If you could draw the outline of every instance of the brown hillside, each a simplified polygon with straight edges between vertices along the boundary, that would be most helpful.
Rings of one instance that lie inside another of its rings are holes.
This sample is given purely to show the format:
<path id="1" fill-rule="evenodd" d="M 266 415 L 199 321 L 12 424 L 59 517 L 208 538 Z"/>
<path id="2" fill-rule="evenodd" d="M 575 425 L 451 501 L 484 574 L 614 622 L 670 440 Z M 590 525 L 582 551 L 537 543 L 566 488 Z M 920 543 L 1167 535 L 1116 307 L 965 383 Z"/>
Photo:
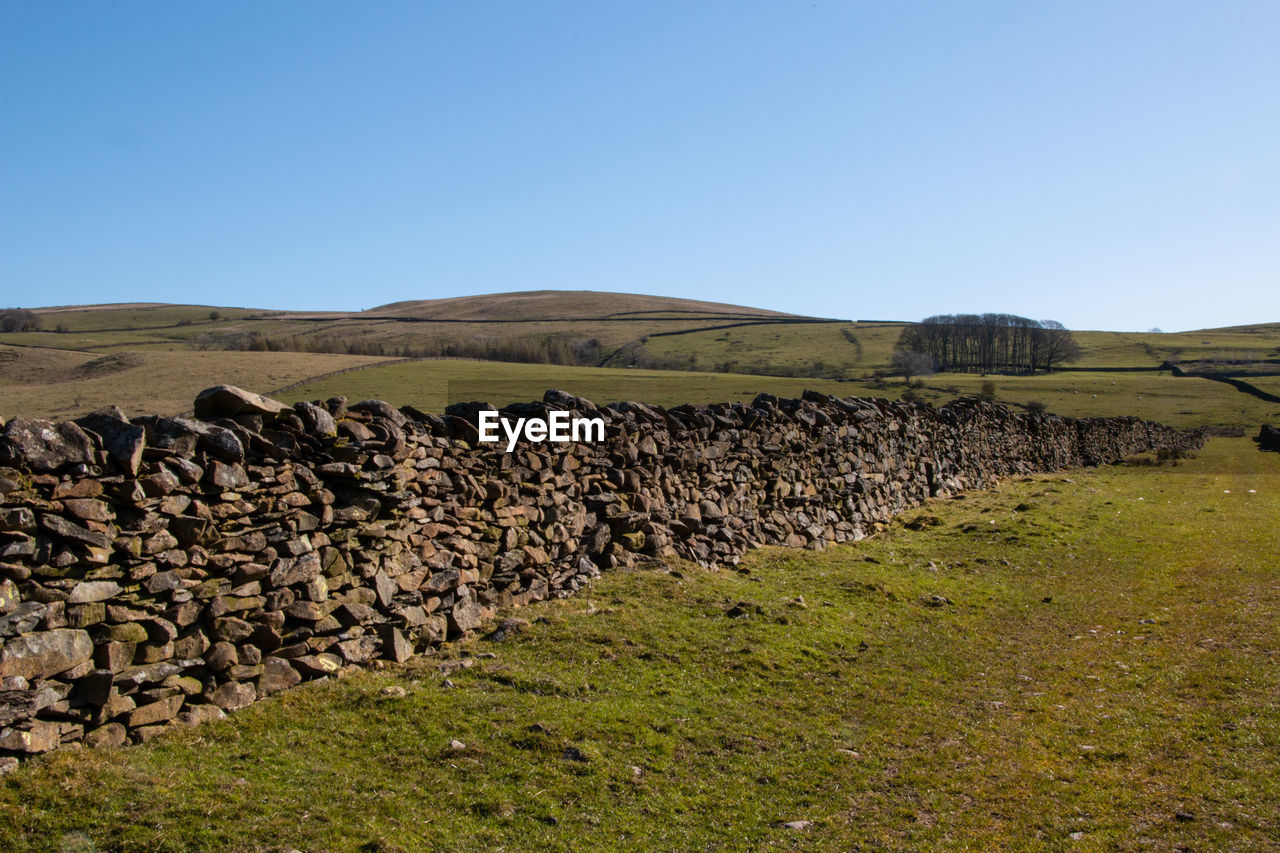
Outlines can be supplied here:
<path id="1" fill-rule="evenodd" d="M 659 296 L 588 291 L 543 290 L 397 302 L 373 308 L 361 314 L 366 317 L 408 317 L 423 319 L 473 321 L 514 320 L 526 321 L 665 316 L 669 317 L 750 318 L 794 318 L 798 315 L 728 304 Z"/>

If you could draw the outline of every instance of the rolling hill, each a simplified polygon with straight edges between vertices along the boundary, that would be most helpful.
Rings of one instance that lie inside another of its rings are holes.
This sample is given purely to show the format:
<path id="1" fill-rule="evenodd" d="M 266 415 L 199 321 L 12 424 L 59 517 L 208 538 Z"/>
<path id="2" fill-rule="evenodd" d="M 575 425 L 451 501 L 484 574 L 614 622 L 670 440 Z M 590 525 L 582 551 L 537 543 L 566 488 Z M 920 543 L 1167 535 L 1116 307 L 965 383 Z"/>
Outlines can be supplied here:
<path id="1" fill-rule="evenodd" d="M 890 356 L 905 324 L 810 317 L 737 305 L 639 294 L 547 290 L 396 302 L 357 312 L 274 311 L 200 305 L 130 303 L 38 308 L 41 330 L 0 334 L 0 413 L 69 417 L 114 401 L 133 411 L 182 412 L 201 388 L 227 381 L 297 400 L 326 395 L 375 396 L 428 408 L 467 399 L 487 399 L 498 404 L 539 395 L 548 386 L 564 387 L 606 402 L 638 395 L 663 403 L 750 398 L 760 391 L 786 394 L 805 384 L 848 395 L 908 397 L 939 404 L 959 395 L 981 393 L 986 379 L 973 374 L 936 374 L 912 389 L 890 376 Z M 994 377 L 998 400 L 1080 415 L 1132 413 L 1184 426 L 1251 425 L 1280 416 L 1275 405 L 1216 382 L 1172 377 L 1161 365 L 1172 361 L 1188 371 L 1245 377 L 1258 388 L 1273 390 L 1280 379 L 1280 323 L 1173 333 L 1076 331 L 1083 355 L 1069 369 L 1049 375 Z"/>

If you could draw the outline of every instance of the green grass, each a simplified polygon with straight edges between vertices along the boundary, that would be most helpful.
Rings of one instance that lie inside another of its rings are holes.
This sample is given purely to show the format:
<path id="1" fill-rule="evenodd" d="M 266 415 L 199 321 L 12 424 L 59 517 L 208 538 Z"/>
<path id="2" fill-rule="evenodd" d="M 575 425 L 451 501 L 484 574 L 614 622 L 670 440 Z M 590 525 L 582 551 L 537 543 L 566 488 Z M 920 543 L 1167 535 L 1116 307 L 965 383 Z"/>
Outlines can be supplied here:
<path id="1" fill-rule="evenodd" d="M 745 326 L 650 338 L 643 348 L 653 357 L 674 361 L 692 358 L 697 369 L 725 372 L 769 372 L 778 373 L 798 371 L 805 375 L 848 377 L 866 375 L 888 365 L 893 343 L 900 331 L 899 327 L 862 326 L 850 323 L 833 324 Z M 857 342 L 850 341 L 847 335 L 852 335 Z"/>
<path id="2" fill-rule="evenodd" d="M 908 387 L 899 379 L 878 383 L 667 371 L 652 371 L 513 364 L 460 360 L 431 360 L 382 366 L 334 376 L 290 390 L 280 397 L 290 402 L 344 395 L 353 400 L 377 397 L 397 405 L 411 404 L 426 411 L 441 411 L 447 404 L 478 399 L 496 405 L 540 399 L 547 388 L 556 387 L 602 404 L 622 400 L 640 400 L 663 405 L 751 399 L 761 391 L 783 396 L 799 396 L 806 387 L 840 396 L 901 397 Z M 960 396 L 980 395 L 984 381 L 995 382 L 997 400 L 1021 407 L 1033 401 L 1045 402 L 1048 411 L 1071 416 L 1134 415 L 1184 428 L 1201 426 L 1252 425 L 1280 418 L 1280 406 L 1264 402 L 1221 383 L 1189 377 L 1177 378 L 1165 373 L 1107 373 L 1065 372 L 1027 377 L 983 377 L 972 374 L 939 374 L 924 378 L 925 386 L 911 392 L 937 406 Z"/>
<path id="3" fill-rule="evenodd" d="M 180 351 L 163 353 L 144 350 L 68 354 L 63 351 L 0 347 L 0 415 L 70 419 L 108 405 L 119 405 L 128 415 L 153 414 L 176 415 L 191 410 L 195 396 L 202 390 L 216 384 L 232 384 L 258 391 L 268 391 L 327 372 L 384 361 L 378 358 L 326 354 Z"/>
<path id="4" fill-rule="evenodd" d="M 265 393 L 314 377 L 318 381 L 284 395 L 292 400 L 344 395 L 362 399 L 372 397 L 437 411 L 452 402 L 481 398 L 497 404 L 539 398 L 547 387 L 561 387 L 600 402 L 633 398 L 663 404 L 749 399 L 762 390 L 793 397 L 807 387 L 842 396 L 900 396 L 907 390 L 900 379 L 876 380 L 876 373 L 886 371 L 903 323 L 873 322 L 743 326 L 653 337 L 654 332 L 705 327 L 743 319 L 734 312 L 773 316 L 753 309 L 633 295 L 537 292 L 387 306 L 368 313 L 292 313 L 182 305 L 135 305 L 42 309 L 47 330 L 64 323 L 70 331 L 0 334 L 0 414 L 65 417 L 123 399 L 131 411 L 180 412 L 190 408 L 189 396 L 208 385 L 226 381 Z M 1079 370 L 1029 377 L 950 374 L 932 376 L 913 395 L 939 406 L 960 394 L 978 394 L 985 380 L 996 382 L 998 400 L 1019 406 L 1037 402 L 1063 415 L 1135 415 L 1180 426 L 1245 426 L 1280 419 L 1280 409 L 1220 384 L 1150 372 L 1088 372 Z M 331 370 L 374 361 L 366 357 L 280 353 L 220 352 L 213 348 L 255 332 L 295 348 L 345 346 L 344 341 L 379 348 L 389 357 L 439 350 L 440 345 L 564 341 L 581 353 L 585 341 L 596 340 L 599 360 L 618 366 L 634 362 L 692 369 L 673 371 L 560 367 L 556 365 L 430 361 L 324 378 Z M 1076 368 L 1151 368 L 1171 358 L 1193 367 L 1201 358 L 1280 358 L 1280 324 L 1176 333 L 1075 332 L 1083 352 Z M 134 369 L 78 375 L 77 367 L 107 355 L 142 359 Z M 458 322 L 408 322 L 401 315 L 443 318 Z M 524 321 L 496 323 L 473 320 L 477 315 Z M 1273 388 L 1275 377 L 1258 377 L 1260 387 Z M 638 345 L 641 359 L 629 356 Z"/>
<path id="5" fill-rule="evenodd" d="M 471 342 L 478 338 L 535 340 L 551 337 L 600 341 L 603 357 L 656 332 L 695 329 L 756 318 L 786 318 L 780 314 L 747 307 L 683 301 L 639 295 L 547 291 L 404 303 L 364 312 L 286 312 L 184 305 L 121 305 L 42 309 L 46 332 L 0 335 L 0 343 L 81 349 L 186 348 L 207 337 L 226 340 L 249 331 L 276 338 L 360 340 L 382 344 L 388 356 L 440 342 Z M 648 338 L 643 347 L 648 355 L 697 370 L 802 374 L 861 379 L 887 367 L 903 324 L 859 322 L 815 325 L 751 326 Z M 1192 363 L 1203 358 L 1267 358 L 1280 356 L 1280 324 L 1175 333 L 1075 331 L 1082 350 L 1079 367 L 1147 367 L 1169 360 Z M 451 322 L 406 322 L 396 317 L 417 317 Z M 58 324 L 67 327 L 65 335 L 51 332 Z M 215 323 L 208 316 L 215 309 L 221 316 Z"/>
<path id="6" fill-rule="evenodd" d="M 641 400 L 662 405 L 751 399 L 761 391 L 783 396 L 799 396 L 806 387 L 840 396 L 901 397 L 908 389 L 900 379 L 866 382 L 692 372 L 593 368 L 454 360 L 432 360 L 376 366 L 306 382 L 311 377 L 359 365 L 377 365 L 381 359 L 326 354 L 194 351 L 157 352 L 139 348 L 78 353 L 58 350 L 0 346 L 0 414 L 67 418 L 110 404 L 121 405 L 127 412 L 175 414 L 188 410 L 197 391 L 217 383 L 237 384 L 263 394 L 306 381 L 278 395 L 287 402 L 344 395 L 353 400 L 375 398 L 438 412 L 451 403 L 479 399 L 498 405 L 540 399 L 546 388 L 561 388 L 602 404 L 622 400 Z M 1280 422 L 1280 405 L 1264 402 L 1221 383 L 1154 373 L 1063 372 L 1029 377 L 983 377 L 971 374 L 939 374 L 924 378 L 924 387 L 911 389 L 912 395 L 938 406 L 960 395 L 978 395 L 986 381 L 995 383 L 997 400 L 1016 406 L 1042 401 L 1049 411 L 1072 416 L 1135 415 L 1181 427 L 1242 425 L 1253 431 L 1262 422 Z M 1261 378 L 1260 387 L 1274 387 Z"/>
<path id="7" fill-rule="evenodd" d="M 353 850 L 954 849 L 958 850 L 1273 849 L 1279 843 L 1280 673 L 1273 660 L 1280 608 L 1274 557 L 1280 547 L 1280 455 L 1258 453 L 1247 440 L 1215 439 L 1196 459 L 1173 467 L 1135 465 L 1036 477 L 918 509 L 874 539 L 820 553 L 767 549 L 748 555 L 741 572 L 654 568 L 608 574 L 579 596 L 521 610 L 534 624 L 514 641 L 457 643 L 406 668 L 360 674 L 277 696 L 219 724 L 173 733 L 140 748 L 50 755 L 0 781 L 0 835 L 13 850 Z M 469 660 L 474 665 L 451 672 L 447 688 L 439 666 Z M 389 686 L 404 687 L 406 698 L 382 696 Z M 795 819 L 813 822 L 803 830 L 780 826 Z M 750 616 L 726 615 L 740 601 Z"/>
<path id="8" fill-rule="evenodd" d="M 535 364 L 511 364 L 466 360 L 425 360 L 356 371 L 319 380 L 281 394 L 280 399 L 291 402 L 346 395 L 351 401 L 377 397 L 397 405 L 413 405 L 425 411 L 439 412 L 452 403 L 479 399 L 497 405 L 541 399 L 547 388 L 558 388 L 601 404 L 625 400 L 638 400 L 665 406 L 718 401 L 750 400 L 763 391 L 784 396 L 799 396 L 806 387 L 846 396 L 856 391 L 852 384 L 820 380 L 685 372 L 573 367 Z"/>
<path id="9" fill-rule="evenodd" d="M 221 322 L 261 316 L 270 313 L 253 309 L 173 304 L 122 304 L 97 306 L 74 306 L 40 311 L 44 330 L 51 333 L 58 326 L 66 327 L 67 333 L 87 333 L 113 330 L 146 329 L 176 327 L 180 324 L 201 325 L 207 326 L 214 322 L 209 314 L 216 311 Z"/>
<path id="10" fill-rule="evenodd" d="M 956 394 L 979 395 L 985 382 L 994 382 L 997 401 L 1023 406 L 1033 401 L 1044 402 L 1048 411 L 1071 416 L 1118 416 L 1131 415 L 1179 427 L 1249 425 L 1280 417 L 1280 405 L 1264 402 L 1222 383 L 1191 377 L 1175 377 L 1167 373 L 1099 373 L 1073 371 L 1024 377 L 982 376 L 971 374 L 939 374 L 923 378 L 932 402 L 943 402 Z"/>

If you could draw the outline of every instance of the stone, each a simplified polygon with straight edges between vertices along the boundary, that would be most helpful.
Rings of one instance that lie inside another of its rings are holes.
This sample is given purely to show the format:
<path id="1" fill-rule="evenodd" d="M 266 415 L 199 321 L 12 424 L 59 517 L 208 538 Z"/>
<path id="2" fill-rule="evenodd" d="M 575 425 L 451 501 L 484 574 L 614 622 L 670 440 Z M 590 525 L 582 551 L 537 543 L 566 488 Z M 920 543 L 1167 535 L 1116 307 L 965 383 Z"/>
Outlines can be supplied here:
<path id="1" fill-rule="evenodd" d="M 239 656 L 235 645 L 229 642 L 221 641 L 214 644 L 204 656 L 207 666 L 215 672 L 221 672 L 239 663 Z"/>
<path id="2" fill-rule="evenodd" d="M 312 677 L 321 677 L 334 674 L 342 668 L 342 659 L 333 654 L 322 653 L 314 655 L 303 655 L 292 660 L 292 664 L 305 676 Z"/>
<path id="3" fill-rule="evenodd" d="M 320 575 L 322 566 L 319 556 L 314 552 L 309 552 L 296 557 L 280 558 L 276 560 L 271 569 L 269 579 L 271 586 L 279 588 L 301 584 L 306 584 Z"/>
<path id="4" fill-rule="evenodd" d="M 85 733 L 84 742 L 88 748 L 114 748 L 123 746 L 127 740 L 127 730 L 124 725 L 114 722 L 111 722 Z"/>
<path id="5" fill-rule="evenodd" d="M 226 714 L 219 706 L 212 704 L 194 704 L 188 703 L 175 719 L 179 723 L 189 726 L 195 726 L 210 722 L 226 719 Z"/>
<path id="6" fill-rule="evenodd" d="M 378 400 L 366 400 L 347 407 L 350 411 L 365 412 L 387 419 L 397 426 L 402 427 L 408 423 L 408 418 L 398 410 L 386 402 Z"/>
<path id="7" fill-rule="evenodd" d="M 105 548 L 110 546 L 111 540 L 106 534 L 95 532 L 74 523 L 60 516 L 50 514 L 46 514 L 41 517 L 41 526 L 62 538 L 84 543 L 93 546 Z"/>
<path id="8" fill-rule="evenodd" d="M 449 627 L 450 635 L 460 635 L 473 631 L 481 624 L 484 617 L 484 609 L 479 605 L 470 601 L 463 601 L 458 603 L 449 611 Z"/>
<path id="9" fill-rule="evenodd" d="M 101 708 L 101 719 L 114 719 L 120 717 L 132 710 L 136 707 L 136 702 L 132 696 L 124 695 L 118 693 L 114 693 Z"/>
<path id="10" fill-rule="evenodd" d="M 381 641 L 383 658 L 400 663 L 407 661 L 414 653 L 413 647 L 398 628 L 388 625 L 379 626 L 379 634 Z"/>
<path id="11" fill-rule="evenodd" d="M 163 661 L 144 665 L 131 666 L 116 675 L 115 682 L 120 687 L 131 685 L 137 687 L 159 683 L 170 676 L 177 674 L 181 671 L 181 667 L 171 662 Z"/>
<path id="12" fill-rule="evenodd" d="M 337 646 L 343 659 L 349 662 L 358 664 L 367 662 L 376 657 L 379 649 L 379 642 L 377 637 L 367 635 L 352 639 L 339 642 Z"/>
<path id="13" fill-rule="evenodd" d="M 117 673 L 121 672 L 131 665 L 135 656 L 137 644 L 132 642 L 126 643 L 109 641 L 96 646 L 94 652 L 94 660 L 98 667 Z"/>
<path id="14" fill-rule="evenodd" d="M 238 464 L 245 460 L 245 451 L 243 443 L 237 434 L 231 430 L 220 426 L 212 426 L 195 421 L 188 421 L 184 419 L 175 419 L 189 426 L 198 436 L 196 444 L 197 449 L 205 451 L 208 455 L 229 464 Z"/>
<path id="15" fill-rule="evenodd" d="M 0 615 L 7 614 L 16 610 L 21 602 L 20 594 L 17 585 L 7 577 L 0 580 Z"/>
<path id="16" fill-rule="evenodd" d="M 301 420 L 307 432 L 324 437 L 333 437 L 337 435 L 337 424 L 333 416 L 327 410 L 308 402 L 299 402 L 294 404 L 294 410 Z"/>
<path id="17" fill-rule="evenodd" d="M 162 687 L 170 687 L 178 689 L 184 696 L 192 696 L 201 693 L 203 689 L 202 682 L 192 677 L 187 677 L 174 675 L 167 678 L 162 682 Z"/>
<path id="18" fill-rule="evenodd" d="M 24 679 L 11 678 L 4 681 L 14 686 L 0 689 L 0 726 L 7 726 L 25 721 L 61 699 L 59 692 L 47 687 L 39 689 L 32 688 Z"/>
<path id="19" fill-rule="evenodd" d="M 252 635 L 254 629 L 252 625 L 245 620 L 235 617 L 229 616 L 220 618 L 214 620 L 213 635 L 216 639 L 232 643 L 239 643 Z"/>
<path id="20" fill-rule="evenodd" d="M 140 706 L 129 712 L 125 724 L 131 729 L 168 721 L 176 716 L 186 698 L 179 693 L 149 704 Z"/>
<path id="21" fill-rule="evenodd" d="M 0 429 L 0 464 L 24 468 L 37 472 L 52 472 L 73 464 L 92 464 L 94 457 L 93 443 L 83 430 L 74 423 L 22 418 L 14 418 Z"/>
<path id="22" fill-rule="evenodd" d="M 104 668 L 99 668 L 80 678 L 75 684 L 76 694 L 85 701 L 93 705 L 104 705 L 110 698 L 114 680 L 114 674 L 112 670 Z"/>
<path id="23" fill-rule="evenodd" d="M 114 581 L 85 581 L 76 585 L 72 590 L 67 600 L 67 604 L 72 605 L 100 602 L 113 597 L 120 591 L 120 585 Z"/>
<path id="24" fill-rule="evenodd" d="M 63 502 L 64 507 L 70 514 L 83 521 L 109 522 L 115 518 L 115 514 L 107 503 L 101 500 L 86 498 L 65 498 Z"/>
<path id="25" fill-rule="evenodd" d="M 58 747 L 61 741 L 61 732 L 58 723 L 36 720 L 30 720 L 21 727 L 7 727 L 0 730 L 0 750 L 30 754 L 49 752 Z"/>
<path id="26" fill-rule="evenodd" d="M 36 527 L 35 517 L 31 509 L 27 507 L 0 507 L 0 532 L 12 532 L 33 531 Z"/>
<path id="27" fill-rule="evenodd" d="M 486 640 L 492 642 L 502 642 L 520 633 L 531 625 L 527 620 L 518 618 L 506 618 L 501 621 L 496 629 L 485 637 Z"/>
<path id="28" fill-rule="evenodd" d="M 88 633 L 83 630 L 59 628 L 10 638 L 0 648 L 0 678 L 18 675 L 30 680 L 47 678 L 65 671 L 90 660 L 93 654 L 93 644 Z"/>
<path id="29" fill-rule="evenodd" d="M 139 727 L 132 730 L 132 735 L 135 741 L 140 744 L 146 743 L 165 732 L 169 726 L 164 723 Z"/>
<path id="30" fill-rule="evenodd" d="M 163 466 L 157 466 L 158 470 L 154 473 L 141 479 L 139 483 L 147 497 L 163 497 L 169 495 L 183 485 L 177 475 Z"/>
<path id="31" fill-rule="evenodd" d="M 206 470 L 205 477 L 208 482 L 222 490 L 234 492 L 245 489 L 251 484 L 248 475 L 240 464 L 232 462 L 230 463 L 214 460 L 210 464 Z"/>
<path id="32" fill-rule="evenodd" d="M 118 409 L 111 407 L 114 411 L 107 409 L 97 411 L 81 418 L 76 419 L 75 424 L 97 435 L 109 459 L 121 470 L 135 477 L 139 470 L 145 445 L 145 428 L 129 423 Z"/>
<path id="33" fill-rule="evenodd" d="M 300 683 L 302 679 L 300 675 L 288 661 L 280 657 L 268 656 L 262 660 L 263 671 L 257 682 L 257 691 L 259 696 L 269 696 L 295 686 Z"/>
<path id="34" fill-rule="evenodd" d="M 247 707 L 255 701 L 257 694 L 252 684 L 231 681 L 219 685 L 210 696 L 211 701 L 226 712 L 233 712 Z"/>
<path id="35" fill-rule="evenodd" d="M 219 385 L 205 389 L 198 394 L 194 402 L 194 414 L 196 418 L 207 420 L 213 418 L 252 414 L 273 417 L 289 409 L 286 405 L 274 400 L 230 385 Z"/>
<path id="36" fill-rule="evenodd" d="M 148 641 L 148 634 L 144 626 L 135 622 L 124 622 L 124 623 L 105 626 L 95 629 L 95 636 L 110 642 L 137 644 Z"/>

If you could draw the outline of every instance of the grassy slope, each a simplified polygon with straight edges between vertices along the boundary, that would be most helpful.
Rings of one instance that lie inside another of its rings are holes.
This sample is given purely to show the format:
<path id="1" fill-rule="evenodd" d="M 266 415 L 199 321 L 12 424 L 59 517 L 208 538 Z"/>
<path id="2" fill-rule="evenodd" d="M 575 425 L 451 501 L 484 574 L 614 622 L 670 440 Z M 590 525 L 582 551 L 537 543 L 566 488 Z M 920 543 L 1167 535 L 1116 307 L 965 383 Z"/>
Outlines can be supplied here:
<path id="1" fill-rule="evenodd" d="M 583 291 L 541 290 L 398 302 L 363 311 L 365 316 L 401 316 L 461 320 L 528 320 L 569 318 L 592 319 L 617 315 L 640 314 L 651 316 L 690 314 L 712 317 L 750 317 L 787 318 L 799 315 L 729 304 L 650 295 Z"/>
<path id="2" fill-rule="evenodd" d="M 279 396 L 284 401 L 323 399 L 341 394 L 353 400 L 376 397 L 398 405 L 410 404 L 426 411 L 438 412 L 451 403 L 481 399 L 496 405 L 540 399 L 548 388 L 559 388 L 602 404 L 623 400 L 640 400 L 665 406 L 735 400 L 751 400 L 761 391 L 788 396 L 799 396 L 806 387 L 848 396 L 852 385 L 822 380 L 680 372 L 571 367 L 531 364 L 510 364 L 465 360 L 425 360 L 353 372 L 309 383 Z"/>
<path id="3" fill-rule="evenodd" d="M 180 351 L 170 352 L 80 353 L 77 359 L 67 360 L 64 353 L 16 348 L 0 348 L 0 352 L 17 350 L 20 357 L 10 362 L 0 362 L 0 413 L 6 417 L 17 415 L 37 417 L 71 418 L 107 405 L 118 405 L 129 415 L 156 413 L 175 414 L 190 410 L 197 392 L 214 384 L 232 384 L 264 392 L 331 371 L 385 361 L 377 358 L 321 354 Z M 31 382 L 28 374 L 15 381 L 6 371 L 21 371 L 28 360 L 40 368 L 35 374 L 41 381 Z"/>
<path id="4" fill-rule="evenodd" d="M 449 403 L 478 399 L 497 405 L 539 399 L 548 387 L 557 387 L 603 404 L 619 400 L 642 400 L 663 405 L 751 399 L 760 391 L 797 397 L 805 387 L 841 396 L 899 397 L 907 389 L 900 379 L 878 384 L 760 376 L 527 365 L 455 360 L 431 360 L 390 365 L 340 375 L 296 388 L 281 396 L 286 401 L 321 399 L 341 394 L 353 400 L 380 397 L 398 405 L 411 404 L 427 411 L 439 411 Z M 1016 405 L 1041 400 L 1051 412 L 1079 416 L 1135 415 L 1185 428 L 1207 425 L 1251 425 L 1280 418 L 1280 407 L 1241 393 L 1222 383 L 1151 373 L 1126 374 L 1073 372 L 1030 377 L 993 377 L 998 400 Z M 937 406 L 959 395 L 978 395 L 987 379 L 973 374 L 941 374 L 927 378 L 925 388 L 912 391 Z"/>
<path id="5" fill-rule="evenodd" d="M 602 403 L 632 398 L 667 405 L 750 399 L 761 391 L 796 397 L 807 387 L 842 396 L 900 397 L 906 389 L 901 380 L 873 383 L 729 374 L 588 368 L 450 360 L 431 360 L 374 367 L 313 381 L 279 395 L 287 402 L 345 395 L 352 399 L 382 398 L 398 405 L 411 404 L 428 411 L 439 411 L 452 402 L 478 399 L 498 404 L 539 399 L 548 387 L 557 387 Z M 196 392 L 208 385 L 227 382 L 265 393 L 327 372 L 383 361 L 369 357 L 285 353 L 153 352 L 68 353 L 64 351 L 0 347 L 0 414 L 67 418 L 112 403 L 132 413 L 154 412 L 172 414 L 188 410 Z M 993 377 L 998 400 L 1016 405 L 1042 401 L 1051 412 L 1081 416 L 1132 414 L 1182 427 L 1240 424 L 1255 430 L 1258 423 L 1280 421 L 1280 406 L 1263 402 L 1217 382 L 1149 373 L 1129 374 L 1072 372 L 1030 377 Z M 986 378 L 968 374 L 940 374 L 926 378 L 925 387 L 912 392 L 938 406 L 958 395 L 978 395 Z"/>
<path id="6" fill-rule="evenodd" d="M 952 398 L 955 394 L 978 395 L 986 381 L 994 383 L 998 401 L 1019 405 L 1037 401 L 1045 403 L 1048 411 L 1075 416 L 1115 416 L 1132 415 L 1181 427 L 1251 425 L 1280 420 L 1280 405 L 1265 402 L 1220 383 L 1189 377 L 1178 378 L 1166 373 L 1113 373 L 1063 372 L 1029 377 L 983 377 L 970 374 L 940 374 L 925 378 L 926 396 L 931 402 L 940 403 Z"/>
<path id="7" fill-rule="evenodd" d="M 748 556 L 741 573 L 651 569 L 608 574 L 579 597 L 521 611 L 536 623 L 513 642 L 459 644 L 407 668 L 310 686 L 259 704 L 227 721 L 121 751 L 54 754 L 0 781 L 0 834 L 13 849 L 231 850 L 738 849 L 1264 849 L 1279 844 L 1280 672 L 1273 664 L 1280 609 L 1273 557 L 1280 543 L 1273 521 L 1280 508 L 1280 456 L 1258 453 L 1247 440 L 1215 439 L 1199 458 L 1175 468 L 1136 466 L 1036 477 L 910 513 L 921 531 L 898 525 L 871 540 L 819 554 L 770 548 Z M 443 687 L 439 663 L 466 656 L 475 665 L 449 675 L 455 689 Z M 725 611 L 745 601 L 753 615 L 730 619 Z M 382 696 L 389 685 L 407 689 L 406 698 Z M 924 606 L 930 594 L 951 600 L 945 607 Z M 805 830 L 783 828 L 791 820 L 813 821 Z"/>
<path id="8" fill-rule="evenodd" d="M 598 341 L 602 358 L 652 332 L 696 329 L 742 321 L 812 319 L 762 309 L 655 296 L 585 292 L 541 291 L 398 303 L 364 312 L 288 312 L 178 305 L 110 305 L 41 309 L 45 330 L 38 332 L 0 334 L 0 344 L 102 352 L 242 348 L 253 333 L 293 350 L 312 349 L 341 352 L 343 342 L 355 341 L 380 350 L 360 349 L 390 356 L 440 351 L 440 347 L 500 341 L 542 342 L 551 337 L 570 342 Z"/>
<path id="9" fill-rule="evenodd" d="M 571 340 L 599 339 L 604 355 L 649 335 L 643 346 L 648 357 L 696 367 L 698 373 L 596 372 L 554 366 L 426 362 L 417 367 L 395 367 L 323 381 L 291 394 L 291 399 L 309 399 L 343 393 L 350 397 L 380 397 L 433 410 L 460 399 L 485 399 L 498 403 L 535 398 L 547 387 L 565 387 L 601 401 L 642 398 L 661 403 L 751 398 L 759 390 L 793 395 L 806 386 L 844 395 L 899 396 L 901 382 L 873 383 L 873 373 L 886 369 L 902 323 L 849 323 L 746 326 L 653 337 L 653 332 L 697 328 L 741 319 L 739 315 L 784 316 L 749 308 L 636 295 L 541 292 L 394 304 L 362 314 L 265 312 L 222 307 L 218 321 L 209 320 L 209 306 L 100 306 L 47 309 L 46 326 L 63 323 L 70 331 L 0 335 L 0 413 L 66 417 L 114 401 L 133 411 L 180 412 L 189 407 L 191 395 L 209 383 L 231 382 L 264 392 L 372 359 L 298 354 L 220 353 L 196 349 L 202 336 L 257 332 L 278 338 L 358 340 L 379 343 L 390 353 L 438 342 L 559 337 Z M 1152 373 L 1100 374 L 1068 372 L 1037 377 L 993 377 L 1001 400 L 1017 404 L 1039 401 L 1063 415 L 1136 414 L 1182 426 L 1255 424 L 1280 417 L 1275 407 L 1216 384 Z M 1084 353 L 1077 368 L 1146 368 L 1170 358 L 1193 362 L 1199 358 L 1274 357 L 1280 352 L 1280 324 L 1178 333 L 1076 332 Z M 919 394 L 935 404 L 980 390 L 983 376 L 937 374 Z M 482 315 L 526 323 L 408 322 L 390 318 L 408 314 L 463 322 Z M 848 384 L 735 375 L 748 373 L 840 377 Z M 96 361 L 114 355 L 123 360 L 113 369 Z M 1273 387 L 1275 377 L 1261 377 L 1260 386 Z M 588 315 L 601 319 L 555 320 Z M 86 376 L 76 371 L 96 363 Z"/>
<path id="10" fill-rule="evenodd" d="M 209 320 L 210 307 L 176 305 L 63 307 L 43 310 L 46 332 L 0 335 L 0 343 L 75 349 L 187 348 L 199 337 L 256 331 L 268 336 L 355 337 L 382 342 L 388 348 L 410 347 L 434 340 L 468 341 L 478 336 L 599 338 L 607 352 L 653 332 L 691 329 L 754 318 L 783 319 L 793 316 L 749 307 L 641 295 L 586 292 L 540 291 L 397 303 L 361 312 L 274 312 L 220 307 L 218 321 Z M 814 361 L 823 361 L 826 375 L 863 376 L 886 367 L 902 324 L 856 323 L 814 326 L 794 325 L 782 329 L 760 326 L 651 338 L 645 348 L 656 357 L 680 359 L 695 355 L 697 370 L 733 362 L 739 371 L 767 366 L 811 369 Z M 1280 357 L 1280 323 L 1176 333 L 1075 332 L 1084 352 L 1079 367 L 1140 367 L 1156 365 L 1167 359 L 1192 362 L 1200 358 Z M 451 322 L 402 322 L 395 317 L 444 320 Z M 60 323 L 69 330 L 61 335 L 50 331 Z M 859 339 L 856 347 L 843 336 L 846 331 Z M 525 321 L 486 325 L 484 320 Z"/>

